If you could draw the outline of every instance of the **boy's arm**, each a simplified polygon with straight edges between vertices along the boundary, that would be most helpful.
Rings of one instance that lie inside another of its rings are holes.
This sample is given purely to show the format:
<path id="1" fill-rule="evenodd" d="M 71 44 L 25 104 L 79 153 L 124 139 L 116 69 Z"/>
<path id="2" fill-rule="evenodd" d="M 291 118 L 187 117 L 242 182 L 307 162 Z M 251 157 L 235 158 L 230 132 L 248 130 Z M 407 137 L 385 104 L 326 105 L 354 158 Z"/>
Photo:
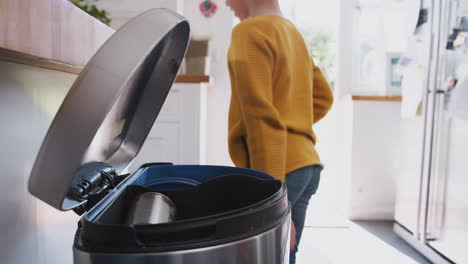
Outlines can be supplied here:
<path id="1" fill-rule="evenodd" d="M 232 84 L 232 89 L 236 91 L 240 105 L 243 121 L 246 127 L 247 133 L 246 140 L 250 158 L 250 162 L 251 168 L 265 172 L 283 181 L 285 180 L 286 153 L 286 129 L 280 118 L 279 112 L 275 108 L 273 104 L 272 78 L 274 54 L 270 47 L 265 36 L 262 37 L 262 32 L 254 27 L 244 27 L 234 29 L 231 49 L 232 55 L 229 61 Z"/>
<path id="2" fill-rule="evenodd" d="M 330 86 L 328 82 L 324 76 L 320 68 L 318 68 L 312 61 L 313 73 L 313 102 L 314 120 L 314 124 L 318 122 L 325 117 L 330 110 L 334 100 L 332 91 Z"/>

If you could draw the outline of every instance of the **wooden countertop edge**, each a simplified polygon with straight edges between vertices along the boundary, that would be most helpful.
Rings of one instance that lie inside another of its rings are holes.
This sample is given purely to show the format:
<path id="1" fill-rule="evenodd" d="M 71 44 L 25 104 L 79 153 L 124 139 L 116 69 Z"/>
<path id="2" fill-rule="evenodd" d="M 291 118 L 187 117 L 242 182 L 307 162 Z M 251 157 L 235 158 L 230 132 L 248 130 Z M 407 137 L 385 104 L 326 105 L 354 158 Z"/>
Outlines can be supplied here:
<path id="1" fill-rule="evenodd" d="M 108 38 L 114 34 L 115 30 L 102 23 L 79 8 L 67 0 L 0 0 L 0 47 L 16 51 L 25 54 L 29 54 L 40 58 L 64 62 L 73 65 L 84 65 L 105 42 Z"/>
<path id="2" fill-rule="evenodd" d="M 211 80 L 210 76 L 202 75 L 178 75 L 176 79 L 176 83 L 210 83 L 211 81 Z"/>
<path id="3" fill-rule="evenodd" d="M 31 66 L 64 72 L 78 75 L 82 70 L 83 66 L 72 65 L 67 63 L 52 60 L 38 57 L 3 48 L 0 47 L 0 60 L 7 61 L 15 63 L 23 64 Z M 200 75 L 179 75 L 176 79 L 175 83 L 210 83 L 211 81 L 210 76 Z"/>
<path id="4" fill-rule="evenodd" d="M 353 95 L 352 98 L 353 101 L 373 101 L 392 102 L 401 102 L 402 100 L 402 96 L 367 96 L 357 95 Z"/>
<path id="5" fill-rule="evenodd" d="M 52 60 L 31 55 L 0 47 L 0 60 L 7 61 L 15 63 L 23 64 L 31 66 L 59 71 L 75 74 L 79 74 L 83 68 L 82 66 L 73 65 L 66 63 Z"/>

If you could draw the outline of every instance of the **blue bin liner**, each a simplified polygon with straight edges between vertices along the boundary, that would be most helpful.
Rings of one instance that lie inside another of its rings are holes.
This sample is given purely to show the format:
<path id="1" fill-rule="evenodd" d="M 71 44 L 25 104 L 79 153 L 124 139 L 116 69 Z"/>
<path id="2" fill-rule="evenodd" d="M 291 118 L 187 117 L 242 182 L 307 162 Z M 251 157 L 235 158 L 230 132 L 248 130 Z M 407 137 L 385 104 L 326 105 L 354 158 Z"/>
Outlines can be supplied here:
<path id="1" fill-rule="evenodd" d="M 154 165 L 142 169 L 141 174 L 131 185 L 139 185 L 162 191 L 173 190 L 180 190 L 190 188 L 215 178 L 227 175 L 243 175 L 256 177 L 261 179 L 270 180 L 275 179 L 275 178 L 265 173 L 256 170 L 232 167 L 220 166 L 183 165 Z"/>

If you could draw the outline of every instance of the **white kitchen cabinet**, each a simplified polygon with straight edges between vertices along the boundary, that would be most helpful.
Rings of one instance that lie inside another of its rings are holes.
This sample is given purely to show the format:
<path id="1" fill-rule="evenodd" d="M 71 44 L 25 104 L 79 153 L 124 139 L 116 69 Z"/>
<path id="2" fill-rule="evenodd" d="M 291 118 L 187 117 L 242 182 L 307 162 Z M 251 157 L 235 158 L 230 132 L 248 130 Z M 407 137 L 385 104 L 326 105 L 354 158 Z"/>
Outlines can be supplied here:
<path id="1" fill-rule="evenodd" d="M 168 96 L 160 114 L 139 154 L 129 168 L 130 172 L 135 170 L 143 164 L 153 162 L 168 162 L 176 164 L 206 164 L 206 153 L 205 149 L 206 143 L 206 95 L 207 85 L 196 83 L 175 83 Z"/>

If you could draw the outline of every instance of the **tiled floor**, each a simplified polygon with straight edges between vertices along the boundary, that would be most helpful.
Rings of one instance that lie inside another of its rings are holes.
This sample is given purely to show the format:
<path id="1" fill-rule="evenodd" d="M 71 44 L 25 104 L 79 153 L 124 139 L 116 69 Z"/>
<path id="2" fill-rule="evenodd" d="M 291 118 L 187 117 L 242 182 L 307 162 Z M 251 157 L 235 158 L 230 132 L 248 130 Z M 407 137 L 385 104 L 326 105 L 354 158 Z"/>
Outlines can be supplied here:
<path id="1" fill-rule="evenodd" d="M 337 156 L 341 149 L 340 142 L 337 142 L 337 120 L 336 111 L 332 111 L 329 116 L 318 124 L 315 128 L 319 139 L 317 148 L 326 167 L 322 174 L 319 190 L 310 202 L 306 220 L 306 227 L 304 231 L 297 260 L 297 264 L 415 264 L 419 263 L 426 264 L 430 263 L 393 232 L 392 222 L 351 222 L 347 220 L 348 188 L 349 184 L 342 169 L 344 165 L 339 163 Z"/>
<path id="2" fill-rule="evenodd" d="M 416 264 L 418 263 L 427 264 L 431 263 L 393 233 L 391 222 L 349 222 L 349 227 L 334 228 L 314 227 L 307 227 L 304 231 L 297 260 L 297 264 L 399 264 Z"/>

